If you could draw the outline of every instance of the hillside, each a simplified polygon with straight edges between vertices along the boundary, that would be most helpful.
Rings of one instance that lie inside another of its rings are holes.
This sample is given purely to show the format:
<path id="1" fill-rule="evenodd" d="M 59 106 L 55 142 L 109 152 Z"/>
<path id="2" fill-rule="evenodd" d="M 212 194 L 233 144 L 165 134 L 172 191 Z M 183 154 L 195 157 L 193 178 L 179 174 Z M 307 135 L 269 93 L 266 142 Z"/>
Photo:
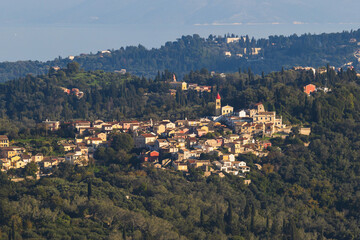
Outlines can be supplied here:
<path id="1" fill-rule="evenodd" d="M 207 38 L 202 38 L 197 35 L 189 36 L 183 36 L 174 42 L 168 42 L 163 46 L 157 49 L 147 49 L 140 45 L 92 54 L 84 54 L 75 57 L 74 61 L 78 62 L 86 70 L 101 70 L 112 72 L 124 69 L 137 76 L 153 77 L 160 71 L 167 69 L 182 77 L 189 71 L 206 68 L 210 71 L 223 72 L 233 72 L 238 70 L 251 68 L 253 72 L 259 74 L 263 71 L 267 73 L 274 71 L 278 71 L 283 67 L 287 69 L 297 66 L 308 66 L 319 67 L 328 64 L 337 67 L 353 66 L 359 68 L 358 55 L 354 56 L 355 52 L 359 50 L 360 30 L 338 33 L 314 35 L 310 34 L 285 36 L 271 36 L 266 39 L 251 39 L 247 36 L 241 37 L 239 41 L 227 43 L 227 38 L 235 35 L 221 37 L 211 35 Z M 0 81 L 2 82 L 24 76 L 28 74 L 46 74 L 51 66 L 65 67 L 72 60 L 59 58 L 52 61 L 44 62 L 33 61 L 9 62 L 0 63 Z"/>
<path id="2" fill-rule="evenodd" d="M 329 68 L 327 73 L 313 75 L 312 72 L 290 70 L 281 72 L 274 72 L 267 75 L 256 75 L 250 70 L 228 74 L 224 77 L 217 74 L 211 75 L 208 70 L 192 71 L 184 76 L 184 80 L 188 83 L 211 86 L 212 91 L 199 93 L 193 90 L 185 91 L 177 91 L 176 96 L 171 95 L 168 81 L 172 79 L 173 74 L 167 70 L 153 79 L 141 78 L 128 74 L 109 73 L 102 71 L 85 71 L 80 69 L 78 64 L 73 62 L 63 69 L 56 71 L 52 70 L 48 74 L 35 77 L 29 75 L 24 78 L 7 82 L 0 85 L 1 119 L 7 119 L 13 122 L 18 122 L 20 126 L 32 126 L 47 119 L 67 121 L 77 119 L 85 119 L 92 120 L 101 119 L 109 121 L 127 119 L 173 119 L 193 118 L 214 115 L 214 101 L 217 91 L 223 96 L 224 104 L 229 104 L 238 109 L 247 108 L 251 103 L 264 102 L 268 110 L 275 110 L 284 117 L 286 121 L 296 123 L 309 123 L 319 118 L 323 114 L 333 112 L 328 107 L 334 104 L 321 103 L 323 98 L 309 100 L 302 90 L 304 85 L 310 83 L 331 88 L 341 89 L 342 83 L 346 84 L 348 91 L 356 91 L 357 87 L 352 89 L 349 85 L 351 81 L 357 81 L 356 72 L 352 70 L 342 71 L 338 73 Z M 69 90 L 76 89 L 84 94 L 80 97 L 64 92 L 64 88 Z M 332 115 L 341 117 L 345 113 L 342 105 L 339 105 L 339 113 Z M 355 92 L 351 94 L 357 98 L 360 95 Z M 330 98 L 325 101 L 335 101 Z M 318 104 L 327 106 L 321 108 Z M 349 96 L 343 96 L 345 100 Z M 17 128 L 9 128 L 13 130 Z"/>
<path id="3" fill-rule="evenodd" d="M 11 173 L 0 173 L 0 239 L 225 239 L 282 239 L 291 240 L 336 239 L 358 239 L 360 235 L 359 197 L 360 101 L 360 80 L 354 71 L 349 70 L 338 73 L 328 68 L 326 73 L 313 75 L 311 71 L 281 71 L 262 76 L 254 75 L 251 71 L 229 74 L 224 78 L 217 75 L 213 76 L 205 69 L 187 74 L 184 78 L 187 82 L 209 85 L 223 96 L 222 103 L 233 105 L 237 110 L 256 102 L 263 102 L 267 110 L 275 110 L 287 123 L 311 125 L 312 132 L 310 136 L 301 136 L 295 129 L 286 139 L 274 138 L 267 157 L 261 158 L 251 154 L 241 155 L 236 159 L 246 162 L 253 170 L 249 173 L 250 185 L 245 185 L 242 178 L 230 175 L 221 178 L 217 176 L 203 177 L 202 172 L 191 168 L 187 174 L 172 170 L 155 169 L 138 164 L 136 150 L 122 144 L 105 147 L 95 154 L 96 162 L 87 167 L 80 167 L 64 164 L 54 169 L 54 174 L 37 181 L 30 180 L 17 183 L 7 180 Z M 153 80 L 99 71 L 87 72 L 80 70 L 78 65 L 73 63 L 62 69 L 44 76 L 28 77 L 0 85 L 1 120 L 0 134 L 8 134 L 11 139 L 31 138 L 40 141 L 47 133 L 36 128 L 24 129 L 16 122 L 21 121 L 28 124 L 50 118 L 65 120 L 76 118 L 90 119 L 103 118 L 121 120 L 128 118 L 176 118 L 205 116 L 213 111 L 215 93 L 179 92 L 174 96 L 167 94 L 170 86 L 166 82 L 173 74 L 165 72 Z M 309 83 L 330 87 L 331 93 L 319 91 L 308 97 L 303 91 L 303 86 Z M 66 93 L 59 87 L 77 88 L 85 93 L 82 99 Z M 259 171 L 254 164 L 263 165 Z"/>

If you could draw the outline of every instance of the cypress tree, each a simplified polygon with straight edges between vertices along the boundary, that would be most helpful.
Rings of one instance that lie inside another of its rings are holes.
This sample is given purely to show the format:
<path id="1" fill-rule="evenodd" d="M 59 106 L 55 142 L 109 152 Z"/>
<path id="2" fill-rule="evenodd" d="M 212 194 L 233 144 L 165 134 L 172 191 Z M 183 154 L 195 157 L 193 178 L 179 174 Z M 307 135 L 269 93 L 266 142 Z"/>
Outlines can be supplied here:
<path id="1" fill-rule="evenodd" d="M 255 214 L 256 214 L 254 205 L 252 205 L 251 217 L 250 228 L 251 232 L 254 232 L 254 222 Z"/>
<path id="2" fill-rule="evenodd" d="M 89 202 L 92 195 L 92 184 L 90 180 L 88 183 L 88 195 L 87 193 L 88 197 Z"/>
<path id="3" fill-rule="evenodd" d="M 226 230 L 227 234 L 232 233 L 233 217 L 233 212 L 232 205 L 229 200 L 228 203 L 228 209 L 225 215 L 224 214 L 224 218 L 226 225 Z"/>
<path id="4" fill-rule="evenodd" d="M 123 229 L 122 236 L 123 240 L 126 240 L 127 239 L 126 235 L 126 231 L 124 227 Z"/>
<path id="5" fill-rule="evenodd" d="M 204 225 L 204 216 L 203 211 L 201 208 L 200 217 L 200 226 L 203 227 Z"/>
<path id="6" fill-rule="evenodd" d="M 11 236 L 12 240 L 15 240 L 15 234 L 16 236 L 15 231 L 15 222 L 13 219 L 12 225 Z"/>
<path id="7" fill-rule="evenodd" d="M 250 213 L 250 203 L 249 205 L 247 201 L 244 211 L 244 217 L 247 219 L 249 217 Z"/>

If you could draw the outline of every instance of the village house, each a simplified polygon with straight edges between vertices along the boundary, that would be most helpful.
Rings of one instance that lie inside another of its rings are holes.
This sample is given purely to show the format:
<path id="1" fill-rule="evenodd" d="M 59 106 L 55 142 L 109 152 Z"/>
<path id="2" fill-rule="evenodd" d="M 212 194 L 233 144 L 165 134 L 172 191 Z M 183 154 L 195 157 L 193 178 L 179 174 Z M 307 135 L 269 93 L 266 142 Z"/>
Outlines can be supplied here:
<path id="1" fill-rule="evenodd" d="M 173 161 L 173 164 L 172 164 L 175 169 L 175 170 L 180 171 L 188 171 L 188 166 L 186 162 L 178 161 Z"/>
<path id="2" fill-rule="evenodd" d="M 97 129 L 102 129 L 102 126 L 106 124 L 104 121 L 100 120 L 97 120 L 93 122 L 92 126 Z"/>
<path id="3" fill-rule="evenodd" d="M 167 147 L 169 146 L 169 142 L 165 139 L 156 139 L 154 146 L 154 149 L 158 150 L 162 148 Z"/>
<path id="4" fill-rule="evenodd" d="M 176 127 L 181 127 L 187 125 L 187 120 L 179 120 L 175 121 L 175 123 Z"/>
<path id="5" fill-rule="evenodd" d="M 86 143 L 87 145 L 92 146 L 92 148 L 96 149 L 99 145 L 103 143 L 103 140 L 101 138 L 95 137 L 91 137 L 87 139 Z"/>
<path id="6" fill-rule="evenodd" d="M 193 159 L 189 159 L 187 162 L 189 167 L 198 168 L 205 166 L 210 166 L 211 164 L 209 160 L 201 160 Z"/>
<path id="7" fill-rule="evenodd" d="M 166 129 L 174 129 L 176 127 L 175 123 L 173 123 L 169 120 L 164 120 L 162 121 L 158 124 L 163 125 L 164 125 Z"/>
<path id="8" fill-rule="evenodd" d="M 122 128 L 122 124 L 119 122 L 109 122 L 108 124 L 112 125 L 113 130 L 121 130 Z"/>
<path id="9" fill-rule="evenodd" d="M 126 131 L 130 130 L 130 129 L 133 125 L 137 125 L 140 123 L 137 121 L 124 121 L 119 123 L 122 124 L 122 129 Z"/>
<path id="10" fill-rule="evenodd" d="M 1 158 L 3 159 L 0 159 L 1 171 L 6 171 L 12 168 L 11 163 L 11 161 L 5 158 Z"/>
<path id="11" fill-rule="evenodd" d="M 7 136 L 5 135 L 0 135 L 0 148 L 7 147 L 9 147 L 9 140 Z"/>
<path id="12" fill-rule="evenodd" d="M 159 124 L 161 125 L 157 125 L 153 126 L 153 132 L 157 134 L 158 135 L 160 135 L 166 131 L 166 126 L 163 124 Z"/>
<path id="13" fill-rule="evenodd" d="M 101 142 L 106 142 L 107 140 L 107 134 L 102 132 L 100 133 L 95 134 L 96 139 L 97 138 L 99 138 L 103 141 Z"/>
<path id="14" fill-rule="evenodd" d="M 113 127 L 112 124 L 103 124 L 102 127 L 102 131 L 106 133 L 109 133 L 113 131 Z"/>
<path id="15" fill-rule="evenodd" d="M 43 169 L 50 169 L 54 167 L 55 166 L 60 165 L 58 164 L 66 160 L 65 159 L 65 158 L 50 157 L 46 157 L 40 164 L 39 162 L 39 166 Z"/>
<path id="16" fill-rule="evenodd" d="M 188 148 L 193 148 L 197 143 L 197 138 L 195 137 L 189 137 L 186 139 L 187 145 Z"/>
<path id="17" fill-rule="evenodd" d="M 309 84 L 305 86 L 304 87 L 304 91 L 309 97 L 311 93 L 316 91 L 316 86 L 313 84 Z"/>
<path id="18" fill-rule="evenodd" d="M 227 105 L 221 108 L 221 115 L 231 115 L 233 112 L 233 107 L 232 107 L 228 105 Z"/>
<path id="19" fill-rule="evenodd" d="M 204 126 L 205 127 L 197 128 L 196 128 L 194 132 L 195 132 L 195 134 L 199 137 L 201 137 L 207 134 L 208 132 L 208 128 Z"/>
<path id="20" fill-rule="evenodd" d="M 299 134 L 309 136 L 311 133 L 311 128 L 307 128 L 304 127 L 300 128 L 299 133 Z"/>
<path id="21" fill-rule="evenodd" d="M 64 149 L 65 152 L 68 152 L 74 150 L 76 147 L 76 145 L 67 143 L 63 143 L 62 145 Z"/>
<path id="22" fill-rule="evenodd" d="M 24 162 L 26 163 L 30 163 L 32 161 L 32 157 L 28 154 L 23 154 L 21 157 Z"/>
<path id="23" fill-rule="evenodd" d="M 51 131 L 55 131 L 60 129 L 60 122 L 58 121 L 51 121 L 47 119 L 45 119 L 47 120 L 42 122 L 45 126 L 46 129 Z"/>
<path id="24" fill-rule="evenodd" d="M 23 162 L 19 156 L 19 159 L 16 161 L 12 161 L 12 163 L 13 167 L 17 169 L 22 168 L 23 168 L 29 163 L 25 163 L 24 160 Z"/>
<path id="25" fill-rule="evenodd" d="M 135 140 L 135 147 L 138 148 L 144 148 L 149 144 L 151 143 L 154 144 L 157 138 L 157 135 L 148 133 L 146 134 L 142 134 L 136 137 Z"/>
<path id="26" fill-rule="evenodd" d="M 11 158 L 17 155 L 16 151 L 13 148 L 9 147 L 4 147 L 0 149 L 2 150 L 1 151 L 0 153 L 2 158 Z"/>
<path id="27" fill-rule="evenodd" d="M 149 151 L 147 152 L 146 152 L 140 155 L 140 158 L 143 160 L 141 161 L 148 162 L 158 162 L 159 160 L 159 152 L 157 151 Z"/>
<path id="28" fill-rule="evenodd" d="M 43 161 L 44 156 L 42 155 L 44 154 L 39 153 L 37 154 L 32 157 L 32 161 L 36 163 L 38 163 L 42 161 Z"/>
<path id="29" fill-rule="evenodd" d="M 77 154 L 73 152 L 69 152 L 71 153 L 67 153 L 65 156 L 65 161 L 70 163 L 71 164 L 76 164 L 77 160 L 79 160 L 81 155 Z"/>
<path id="30" fill-rule="evenodd" d="M 83 130 L 91 127 L 91 122 L 89 121 L 76 121 L 71 124 L 76 128 L 76 129 L 79 133 L 81 128 Z"/>
<path id="31" fill-rule="evenodd" d="M 186 120 L 186 126 L 191 127 L 195 127 L 199 125 L 200 123 L 200 121 L 195 119 L 188 119 L 190 120 Z"/>

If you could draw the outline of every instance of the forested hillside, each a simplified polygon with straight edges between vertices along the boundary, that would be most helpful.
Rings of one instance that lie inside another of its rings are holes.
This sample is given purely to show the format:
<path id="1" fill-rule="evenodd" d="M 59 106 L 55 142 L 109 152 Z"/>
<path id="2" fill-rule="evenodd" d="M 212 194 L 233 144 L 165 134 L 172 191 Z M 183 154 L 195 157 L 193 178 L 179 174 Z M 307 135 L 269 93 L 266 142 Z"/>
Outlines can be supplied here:
<path id="1" fill-rule="evenodd" d="M 27 135 L 17 123 L 20 119 L 27 124 L 47 118 L 67 120 L 75 118 L 112 118 L 119 120 L 130 118 L 178 118 L 186 116 L 196 117 L 211 114 L 215 93 L 219 91 L 225 104 L 232 104 L 237 110 L 251 103 L 262 101 L 268 110 L 275 110 L 292 124 L 309 124 L 313 130 L 311 136 L 300 136 L 295 128 L 287 139 L 276 138 L 271 141 L 273 145 L 267 158 L 259 158 L 253 155 L 241 155 L 238 159 L 246 162 L 252 170 L 248 176 L 253 182 L 248 186 L 243 184 L 243 179 L 231 175 L 221 178 L 214 176 L 203 178 L 201 171 L 190 170 L 188 174 L 172 171 L 142 167 L 137 160 L 135 151 L 124 144 L 116 148 L 111 145 L 96 154 L 97 161 L 90 166 L 81 168 L 63 164 L 52 176 L 36 181 L 10 182 L 6 173 L 0 173 L 0 239 L 293 239 L 360 239 L 359 193 L 360 158 L 360 80 L 352 70 L 336 72 L 331 69 L 320 75 L 315 75 L 311 72 L 287 70 L 262 76 L 254 75 L 251 71 L 229 74 L 224 79 L 217 75 L 212 77 L 206 69 L 191 72 L 185 76 L 187 82 L 211 85 L 214 89 L 213 93 L 178 92 L 176 96 L 167 95 L 169 86 L 165 81 L 173 75 L 166 71 L 153 80 L 98 71 L 86 72 L 79 69 L 77 64 L 70 64 L 67 68 L 44 76 L 24 78 L 1 85 L 0 98 L 2 114 L 0 134 L 8 134 L 12 140 Z M 320 91 L 308 97 L 302 90 L 304 85 L 311 82 L 317 86 L 328 86 L 331 92 L 326 93 Z M 66 94 L 59 87 L 78 88 L 85 93 L 81 99 Z M 34 131 L 32 137 L 42 137 L 44 133 Z M 262 170 L 256 170 L 255 163 L 262 164 Z"/>
<path id="2" fill-rule="evenodd" d="M 168 71 L 163 72 L 153 79 L 141 78 L 128 74 L 109 73 L 101 71 L 93 71 L 87 72 L 80 69 L 79 64 L 72 62 L 66 68 L 56 71 L 51 71 L 46 75 L 34 77 L 29 75 L 24 78 L 7 82 L 0 85 L 0 118 L 4 121 L 18 122 L 18 127 L 9 129 L 14 131 L 26 126 L 32 126 L 47 119 L 67 121 L 77 119 L 85 119 L 92 120 L 101 119 L 110 121 L 128 119 L 169 119 L 173 120 L 213 115 L 215 95 L 218 91 L 223 97 L 223 103 L 232 105 L 237 109 L 247 108 L 253 102 L 264 102 L 268 110 L 275 110 L 283 116 L 286 121 L 297 123 L 301 122 L 308 123 L 322 120 L 323 114 L 329 114 L 335 110 L 328 108 L 328 104 L 323 99 L 333 98 L 335 94 L 325 95 L 321 98 L 308 98 L 302 91 L 303 86 L 311 82 L 321 86 L 335 87 L 334 93 L 339 92 L 343 99 L 358 98 L 357 87 L 353 88 L 350 84 L 357 81 L 356 72 L 352 70 L 342 71 L 338 74 L 330 68 L 327 73 L 314 75 L 311 71 L 282 71 L 260 76 L 255 74 L 250 70 L 229 74 L 224 78 L 219 75 L 211 76 L 208 70 L 192 71 L 183 77 L 186 82 L 212 86 L 212 92 L 178 91 L 175 96 L 170 95 L 168 82 L 172 77 L 172 73 Z M 85 93 L 80 99 L 72 94 L 66 94 L 62 87 L 69 89 L 76 88 Z M 348 114 L 341 105 L 338 112 L 331 117 L 342 117 L 342 114 Z M 345 104 L 346 101 L 337 102 L 331 99 L 331 104 Z M 353 95 L 348 95 L 349 90 Z M 7 125 L 3 123 L 3 129 Z"/>
<path id="3" fill-rule="evenodd" d="M 359 69 L 359 63 L 354 54 L 360 47 L 358 43 L 360 39 L 360 29 L 356 31 L 337 33 L 314 35 L 310 34 L 285 36 L 271 36 L 266 39 L 256 39 L 241 35 L 238 42 L 226 43 L 228 37 L 238 37 L 234 35 L 218 36 L 211 35 L 205 39 L 196 34 L 192 36 L 183 36 L 176 41 L 167 43 L 158 49 L 147 49 L 142 46 L 131 46 L 114 50 L 76 56 L 75 60 L 86 70 L 103 70 L 109 72 L 125 69 L 129 72 L 138 76 L 153 77 L 160 71 L 167 69 L 177 74 L 181 77 L 190 71 L 199 70 L 206 67 L 209 71 L 224 72 L 232 72 L 250 67 L 256 73 L 278 71 L 283 67 L 287 69 L 296 66 L 309 66 L 318 67 L 328 64 L 337 67 L 342 67 L 345 63 Z M 0 82 L 25 76 L 27 74 L 46 74 L 50 68 L 55 66 L 64 67 L 72 60 L 60 57 L 52 61 L 44 62 L 33 61 L 9 62 L 0 63 Z M 232 55 L 224 56 L 227 51 Z"/>

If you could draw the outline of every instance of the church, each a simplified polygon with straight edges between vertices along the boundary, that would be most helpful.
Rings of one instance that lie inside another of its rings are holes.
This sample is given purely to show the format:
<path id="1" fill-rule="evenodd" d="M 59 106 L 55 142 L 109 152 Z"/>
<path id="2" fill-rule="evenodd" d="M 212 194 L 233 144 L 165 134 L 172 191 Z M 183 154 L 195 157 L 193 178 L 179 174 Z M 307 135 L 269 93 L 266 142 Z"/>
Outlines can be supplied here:
<path id="1" fill-rule="evenodd" d="M 221 105 L 221 97 L 219 93 L 218 92 L 216 99 L 215 110 L 215 114 L 216 116 L 225 115 L 230 115 L 232 114 L 234 109 L 233 108 L 232 106 L 227 105 L 223 107 Z"/>

